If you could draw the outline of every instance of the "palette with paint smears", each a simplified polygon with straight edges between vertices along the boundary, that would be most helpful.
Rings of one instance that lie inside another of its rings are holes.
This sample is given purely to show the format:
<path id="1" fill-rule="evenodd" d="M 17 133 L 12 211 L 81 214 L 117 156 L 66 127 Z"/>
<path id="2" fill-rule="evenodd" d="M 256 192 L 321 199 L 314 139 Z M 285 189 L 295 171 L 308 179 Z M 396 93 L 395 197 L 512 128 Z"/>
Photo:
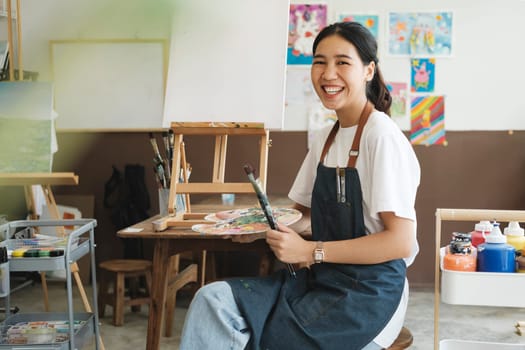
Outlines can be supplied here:
<path id="1" fill-rule="evenodd" d="M 208 215 L 205 219 L 217 222 L 214 224 L 198 224 L 191 227 L 195 231 L 203 234 L 220 235 L 234 235 L 260 233 L 267 231 L 269 227 L 265 216 L 261 209 L 257 208 L 240 209 L 224 211 Z M 302 217 L 302 213 L 296 209 L 286 208 L 274 208 L 273 213 L 278 223 L 287 226 L 296 222 Z"/>

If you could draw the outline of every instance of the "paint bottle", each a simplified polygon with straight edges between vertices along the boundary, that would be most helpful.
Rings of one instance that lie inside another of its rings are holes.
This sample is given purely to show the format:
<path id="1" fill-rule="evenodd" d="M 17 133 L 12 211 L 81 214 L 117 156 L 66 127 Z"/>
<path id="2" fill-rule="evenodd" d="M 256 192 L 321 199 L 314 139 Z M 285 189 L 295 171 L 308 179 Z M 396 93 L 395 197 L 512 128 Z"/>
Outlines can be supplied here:
<path id="1" fill-rule="evenodd" d="M 485 235 L 485 243 L 483 243 L 478 246 L 477 262 L 477 270 L 481 272 L 516 272 L 516 252 L 515 248 L 507 243 L 507 237 L 502 234 L 498 223 L 494 222 L 493 224 L 493 228 L 490 234 Z"/>
<path id="2" fill-rule="evenodd" d="M 525 240 L 524 229 L 519 226 L 519 222 L 511 221 L 508 226 L 504 230 L 504 234 L 507 238 L 507 243 L 513 246 L 517 251 L 521 252 L 525 247 Z"/>
<path id="3" fill-rule="evenodd" d="M 4 245 L 3 247 L 0 247 L 0 297 L 5 297 L 9 294 L 10 290 L 10 276 L 9 263 L 7 249 Z"/>
<path id="4" fill-rule="evenodd" d="M 492 224 L 488 220 L 486 221 L 481 221 L 475 225 L 474 231 L 471 232 L 471 239 L 473 247 L 477 247 L 481 244 L 485 242 L 484 234 L 485 235 L 491 232 L 492 228 Z"/>
<path id="5" fill-rule="evenodd" d="M 463 271 L 472 272 L 476 271 L 476 248 L 472 246 L 470 233 L 466 233 L 454 232 L 451 242 L 447 248 L 447 252 L 443 260 L 443 269 L 448 270 Z"/>
<path id="6" fill-rule="evenodd" d="M 517 266 L 517 272 L 521 273 L 525 273 L 525 257 L 523 254 L 524 251 L 520 252 L 517 252 L 516 264 Z"/>

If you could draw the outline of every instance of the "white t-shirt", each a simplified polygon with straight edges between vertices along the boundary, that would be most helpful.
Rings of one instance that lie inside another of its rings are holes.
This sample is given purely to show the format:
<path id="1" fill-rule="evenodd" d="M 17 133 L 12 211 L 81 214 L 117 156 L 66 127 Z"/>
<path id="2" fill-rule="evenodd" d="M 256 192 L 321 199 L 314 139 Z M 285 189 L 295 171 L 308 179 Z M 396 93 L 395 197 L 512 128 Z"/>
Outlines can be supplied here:
<path id="1" fill-rule="evenodd" d="M 415 202 L 416 193 L 420 178 L 420 168 L 412 146 L 396 124 L 384 113 L 374 110 L 363 130 L 360 145 L 360 153 L 356 162 L 356 166 L 360 179 L 363 198 L 363 211 L 365 227 L 368 235 L 382 231 L 384 227 L 379 215 L 380 212 L 394 212 L 396 216 L 410 219 L 416 223 Z M 306 157 L 299 171 L 289 194 L 290 199 L 306 207 L 311 207 L 311 197 L 316 175 L 316 171 L 325 141 L 332 127 L 328 126 L 318 132 Z M 347 167 L 348 153 L 351 147 L 357 127 L 353 126 L 346 128 L 339 128 L 334 141 L 329 149 L 323 164 L 329 167 Z M 403 324 L 408 301 L 408 283 L 406 280 L 404 290 L 399 306 L 389 323 L 373 341 L 385 348 L 391 345 L 399 333 Z M 408 267 L 414 260 L 420 249 L 415 238 L 411 256 L 404 259 Z M 417 230 L 413 230 L 414 238 Z"/>

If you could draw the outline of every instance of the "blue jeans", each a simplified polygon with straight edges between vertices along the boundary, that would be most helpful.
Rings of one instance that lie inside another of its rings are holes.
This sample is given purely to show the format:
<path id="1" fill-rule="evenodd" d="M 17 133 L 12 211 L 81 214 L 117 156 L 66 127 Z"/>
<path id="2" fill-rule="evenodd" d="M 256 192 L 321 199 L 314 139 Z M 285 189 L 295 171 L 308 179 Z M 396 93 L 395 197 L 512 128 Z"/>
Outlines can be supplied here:
<path id="1" fill-rule="evenodd" d="M 236 304 L 229 284 L 225 282 L 216 282 L 204 286 L 198 290 L 188 310 L 182 332 L 179 350 L 203 350 L 201 349 L 239 350 L 244 349 L 250 338 L 250 331 Z M 363 350 L 378 350 L 382 348 L 373 341 L 363 348 Z"/>

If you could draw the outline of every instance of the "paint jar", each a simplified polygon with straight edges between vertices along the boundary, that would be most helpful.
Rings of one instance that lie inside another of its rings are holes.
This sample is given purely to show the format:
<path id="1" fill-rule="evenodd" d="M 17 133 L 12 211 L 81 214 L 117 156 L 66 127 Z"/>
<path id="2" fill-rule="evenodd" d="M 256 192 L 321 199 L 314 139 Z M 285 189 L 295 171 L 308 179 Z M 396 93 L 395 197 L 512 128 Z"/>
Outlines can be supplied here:
<path id="1" fill-rule="evenodd" d="M 235 201 L 235 194 L 231 193 L 223 193 L 221 196 L 223 205 L 230 206 L 234 205 Z"/>
<path id="2" fill-rule="evenodd" d="M 165 216 L 169 215 L 169 202 L 170 188 L 161 188 L 158 190 L 159 206 L 159 212 L 160 216 Z M 181 213 L 185 213 L 186 207 L 185 194 L 179 194 L 176 194 L 174 206 L 174 210 L 175 214 Z"/>
<path id="3" fill-rule="evenodd" d="M 159 212 L 160 216 L 164 216 L 163 217 L 168 215 L 169 197 L 170 192 L 168 188 L 160 188 L 158 189 L 159 207 Z"/>
<path id="4" fill-rule="evenodd" d="M 498 223 L 494 222 L 493 224 L 493 228 L 490 234 L 485 235 L 485 243 L 478 245 L 477 264 L 477 270 L 481 272 L 516 272 L 516 252 L 515 248 L 507 243 L 507 237 L 502 234 Z"/>
<path id="5" fill-rule="evenodd" d="M 525 240 L 524 229 L 519 226 L 519 222 L 513 221 L 504 229 L 504 234 L 507 238 L 507 243 L 513 246 L 517 251 L 521 252 L 525 247 Z"/>
<path id="6" fill-rule="evenodd" d="M 443 269 L 450 270 L 472 272 L 476 271 L 476 248 L 472 246 L 470 233 L 453 232 L 453 236 L 443 260 Z"/>
<path id="7" fill-rule="evenodd" d="M 475 225 L 474 231 L 471 232 L 471 241 L 473 246 L 476 247 L 485 242 L 485 240 L 484 235 L 491 232 L 492 228 L 493 227 L 489 220 L 485 221 L 481 221 Z"/>

